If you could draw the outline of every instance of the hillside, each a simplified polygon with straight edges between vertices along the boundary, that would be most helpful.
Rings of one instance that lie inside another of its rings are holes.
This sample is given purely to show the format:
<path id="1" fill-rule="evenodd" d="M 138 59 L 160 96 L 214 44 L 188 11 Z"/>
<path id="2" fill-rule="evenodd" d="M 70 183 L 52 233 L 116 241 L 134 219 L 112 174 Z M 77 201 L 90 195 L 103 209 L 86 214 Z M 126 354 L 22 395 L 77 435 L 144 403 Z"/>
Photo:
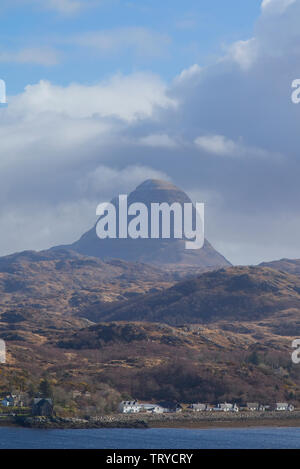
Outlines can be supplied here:
<path id="1" fill-rule="evenodd" d="M 1 316 L 0 337 L 7 341 L 7 364 L 0 369 L 0 393 L 12 387 L 30 392 L 37 387 L 41 379 L 47 378 L 52 385 L 59 415 L 87 415 L 114 410 L 121 399 L 196 401 L 290 401 L 300 404 L 300 381 L 299 366 L 291 364 L 292 340 L 300 334 L 300 279 L 296 276 L 264 267 L 233 267 L 203 274 L 175 284 L 173 275 L 152 266 L 116 261 L 105 262 L 66 251 L 48 251 L 40 253 L 27 252 L 0 259 Z M 73 398 L 73 390 L 90 390 L 91 398 Z M 94 325 L 91 321 L 103 321 Z"/>
<path id="2" fill-rule="evenodd" d="M 177 400 L 182 402 L 203 401 L 290 401 L 300 404 L 300 380 L 299 367 L 291 362 L 292 340 L 300 334 L 300 280 L 298 276 L 265 267 L 232 267 L 202 274 L 176 283 L 188 271 L 166 270 L 154 266 L 117 260 L 104 261 L 67 250 L 26 252 L 0 258 L 0 337 L 7 342 L 7 363 L 0 369 L 0 392 L 18 388 L 33 393 L 41 379 L 47 378 L 52 385 L 58 415 L 91 415 L 115 410 L 119 401 L 124 398 L 135 398 L 143 400 Z M 73 390 L 90 390 L 91 396 L 74 398 Z"/>
<path id="3" fill-rule="evenodd" d="M 261 267 L 269 267 L 276 270 L 288 273 L 295 275 L 300 276 L 300 259 L 282 259 L 277 261 L 265 262 L 260 264 Z"/>
<path id="4" fill-rule="evenodd" d="M 295 276 L 268 268 L 258 267 L 231 267 L 231 268 L 205 273 L 195 278 L 180 282 L 162 292 L 145 294 L 124 302 L 111 303 L 98 310 L 98 316 L 99 320 L 113 321 L 117 320 L 162 322 L 174 325 L 180 325 L 188 323 L 212 323 L 219 320 L 242 321 L 259 321 L 291 309 L 300 312 L 300 279 Z M 92 310 L 93 317 L 97 317 L 96 311 Z M 87 311 L 86 317 L 90 316 Z"/>
<path id="5" fill-rule="evenodd" d="M 41 378 L 46 378 L 52 383 L 58 410 L 64 415 L 84 415 L 114 410 L 121 399 L 137 398 L 143 400 L 176 400 L 181 402 L 250 401 L 272 402 L 288 400 L 300 404 L 300 381 L 299 368 L 291 363 L 291 337 L 274 334 L 271 324 L 260 324 L 249 322 L 234 323 L 227 321 L 204 326 L 194 325 L 177 328 L 161 324 L 137 323 L 111 323 L 99 324 L 76 331 L 54 331 L 45 338 L 44 342 L 32 344 L 8 340 L 8 364 L 1 369 L 0 390 L 12 385 L 29 389 L 36 386 Z M 72 391 L 87 389 L 92 393 L 90 398 L 74 398 Z"/>
<path id="6" fill-rule="evenodd" d="M 176 274 L 169 274 L 155 267 L 116 260 L 105 262 L 95 258 L 85 257 L 77 253 L 66 250 L 59 251 L 45 251 L 39 252 L 29 251 L 0 258 L 0 328 L 1 338 L 7 339 L 11 336 L 21 338 L 32 334 L 33 329 L 43 336 L 47 330 L 51 329 L 82 327 L 88 323 L 84 319 L 75 318 L 81 315 L 81 310 L 91 307 L 98 307 L 107 302 L 124 300 L 138 294 L 153 290 L 157 291 L 169 286 L 175 282 Z"/>

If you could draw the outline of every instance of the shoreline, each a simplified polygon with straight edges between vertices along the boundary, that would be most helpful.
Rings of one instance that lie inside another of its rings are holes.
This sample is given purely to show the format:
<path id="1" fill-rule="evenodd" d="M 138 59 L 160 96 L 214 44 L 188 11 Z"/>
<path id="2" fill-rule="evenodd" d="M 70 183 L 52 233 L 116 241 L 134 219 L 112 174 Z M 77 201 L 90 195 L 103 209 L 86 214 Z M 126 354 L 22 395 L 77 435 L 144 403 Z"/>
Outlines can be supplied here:
<path id="1" fill-rule="evenodd" d="M 119 415 L 113 414 L 105 416 L 93 417 L 88 419 L 72 418 L 46 417 L 11 417 L 7 419 L 0 420 L 0 427 L 13 427 L 37 429 L 108 429 L 116 428 L 137 429 L 163 428 L 192 429 L 255 428 L 270 427 L 291 428 L 300 427 L 300 411 L 296 411 L 291 413 L 283 413 L 279 414 L 274 412 L 264 414 L 257 412 L 233 414 L 209 414 L 191 415 L 187 414 L 141 415 L 138 417 L 135 415 Z"/>
<path id="2" fill-rule="evenodd" d="M 273 420 L 254 420 L 250 422 L 243 421 L 235 422 L 225 422 L 227 421 L 211 422 L 209 421 L 184 423 L 174 422 L 174 425 L 170 422 L 166 423 L 156 423 L 148 428 L 161 428 L 190 429 L 236 429 L 259 428 L 300 428 L 300 420 L 290 421 L 288 422 L 281 419 Z"/>
<path id="3" fill-rule="evenodd" d="M 282 420 L 276 421 L 266 421 L 262 422 L 258 421 L 254 421 L 250 423 L 240 422 L 220 422 L 216 423 L 206 422 L 197 423 L 193 422 L 183 424 L 174 422 L 174 424 L 168 423 L 169 424 L 157 423 L 152 425 L 140 426 L 94 426 L 95 425 L 89 426 L 66 426 L 54 425 L 32 426 L 22 425 L 15 423 L 8 423 L 1 422 L 0 428 L 11 428 L 43 430 L 82 430 L 127 429 L 138 429 L 142 430 L 157 429 L 199 430 L 237 429 L 264 428 L 300 428 L 300 420 L 293 422 L 282 422 Z"/>

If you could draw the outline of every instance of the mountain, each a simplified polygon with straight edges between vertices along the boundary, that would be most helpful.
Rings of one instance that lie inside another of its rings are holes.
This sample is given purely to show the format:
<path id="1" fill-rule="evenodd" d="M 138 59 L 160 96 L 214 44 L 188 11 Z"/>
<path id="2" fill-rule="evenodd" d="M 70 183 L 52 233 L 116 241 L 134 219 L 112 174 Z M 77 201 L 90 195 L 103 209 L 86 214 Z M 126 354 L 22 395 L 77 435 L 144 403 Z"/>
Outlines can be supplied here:
<path id="1" fill-rule="evenodd" d="M 138 262 L 154 264 L 171 268 L 175 266 L 179 270 L 184 267 L 192 267 L 197 268 L 198 272 L 210 270 L 222 267 L 227 267 L 231 265 L 227 260 L 212 247 L 210 243 L 206 240 L 203 248 L 198 250 L 189 250 L 185 249 L 185 239 L 111 239 L 100 240 L 96 233 L 96 228 L 95 226 L 77 241 L 69 246 L 60 246 L 60 248 L 70 249 L 86 256 L 96 257 L 102 259 L 116 258 L 132 262 Z M 144 203 L 150 211 L 150 203 L 166 203 L 171 204 L 176 202 L 181 204 L 182 207 L 184 203 L 191 203 L 190 198 L 181 190 L 172 184 L 161 180 L 150 179 L 145 181 L 134 190 L 128 197 L 128 205 L 137 202 Z M 118 199 L 116 198 L 111 201 L 115 206 L 118 214 Z"/>
<path id="2" fill-rule="evenodd" d="M 144 294 L 124 302 L 111 303 L 98 310 L 93 310 L 89 313 L 100 321 L 141 321 L 160 322 L 175 325 L 180 325 L 190 323 L 211 323 L 222 320 L 237 321 L 259 321 L 292 310 L 299 316 L 300 306 L 300 279 L 293 275 L 263 267 L 231 267 L 231 268 L 205 273 L 195 278 L 180 282 L 162 292 Z M 286 326 L 290 320 L 286 317 Z M 85 317 L 89 317 L 88 311 Z"/>

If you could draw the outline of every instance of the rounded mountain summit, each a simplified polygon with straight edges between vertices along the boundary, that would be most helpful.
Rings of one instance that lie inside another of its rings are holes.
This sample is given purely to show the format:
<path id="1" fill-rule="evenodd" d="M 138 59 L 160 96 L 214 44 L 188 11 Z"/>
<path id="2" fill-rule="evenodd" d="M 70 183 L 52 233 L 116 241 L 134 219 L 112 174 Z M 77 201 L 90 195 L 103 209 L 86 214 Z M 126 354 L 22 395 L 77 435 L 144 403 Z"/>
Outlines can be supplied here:
<path id="1" fill-rule="evenodd" d="M 83 255 L 95 257 L 105 260 L 110 259 L 120 259 L 131 262 L 148 263 L 162 266 L 189 266 L 197 267 L 197 270 L 209 270 L 223 267 L 227 267 L 231 265 L 221 254 L 217 252 L 206 239 L 203 248 L 196 250 L 189 250 L 185 249 L 185 239 L 140 239 L 133 239 L 129 238 L 123 239 L 118 238 L 114 239 L 109 238 L 105 239 L 100 239 L 96 233 L 96 225 L 84 234 L 79 240 L 72 244 L 67 246 L 60 246 L 52 249 L 70 249 Z M 176 202 L 182 205 L 186 203 L 193 204 L 187 194 L 171 183 L 162 180 L 150 179 L 140 184 L 128 197 L 128 205 L 138 202 L 146 205 L 150 214 L 151 203 L 167 203 L 170 205 Z M 118 220 L 119 201 L 118 196 L 111 201 L 115 206 Z"/>

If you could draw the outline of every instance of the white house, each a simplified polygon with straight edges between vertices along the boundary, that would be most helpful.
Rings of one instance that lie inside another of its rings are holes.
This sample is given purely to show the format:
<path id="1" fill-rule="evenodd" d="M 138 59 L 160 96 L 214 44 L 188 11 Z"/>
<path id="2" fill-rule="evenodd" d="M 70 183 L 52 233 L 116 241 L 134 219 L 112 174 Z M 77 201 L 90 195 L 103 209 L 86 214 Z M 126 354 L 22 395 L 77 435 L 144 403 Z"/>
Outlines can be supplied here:
<path id="1" fill-rule="evenodd" d="M 172 412 L 172 410 L 171 409 L 164 406 L 158 404 L 148 403 L 140 403 L 137 401 L 122 401 L 119 405 L 119 411 L 122 413 L 136 413 L 143 412 L 159 414 L 170 412 Z"/>
<path id="2" fill-rule="evenodd" d="M 259 403 L 247 403 L 247 410 L 254 411 L 258 411 L 260 406 L 259 407 Z"/>
<path id="3" fill-rule="evenodd" d="M 224 403 L 220 403 L 222 404 L 218 404 L 213 410 L 215 411 L 232 412 L 238 412 L 239 410 L 238 406 L 236 404 Z"/>
<path id="4" fill-rule="evenodd" d="M 123 413 L 136 413 L 140 412 L 141 408 L 141 405 L 136 401 L 122 401 L 119 405 L 119 411 Z"/>
<path id="5" fill-rule="evenodd" d="M 196 404 L 191 404 L 190 409 L 195 412 L 199 412 L 206 411 L 207 407 L 207 405 L 205 404 L 198 403 Z"/>
<path id="6" fill-rule="evenodd" d="M 276 403 L 275 408 L 276 411 L 294 411 L 294 406 L 290 404 L 286 403 Z"/>
<path id="7" fill-rule="evenodd" d="M 141 408 L 141 412 L 145 412 L 152 413 L 160 414 L 165 412 L 165 409 L 161 406 L 157 404 L 153 404 L 143 403 L 145 404 L 140 404 Z"/>

